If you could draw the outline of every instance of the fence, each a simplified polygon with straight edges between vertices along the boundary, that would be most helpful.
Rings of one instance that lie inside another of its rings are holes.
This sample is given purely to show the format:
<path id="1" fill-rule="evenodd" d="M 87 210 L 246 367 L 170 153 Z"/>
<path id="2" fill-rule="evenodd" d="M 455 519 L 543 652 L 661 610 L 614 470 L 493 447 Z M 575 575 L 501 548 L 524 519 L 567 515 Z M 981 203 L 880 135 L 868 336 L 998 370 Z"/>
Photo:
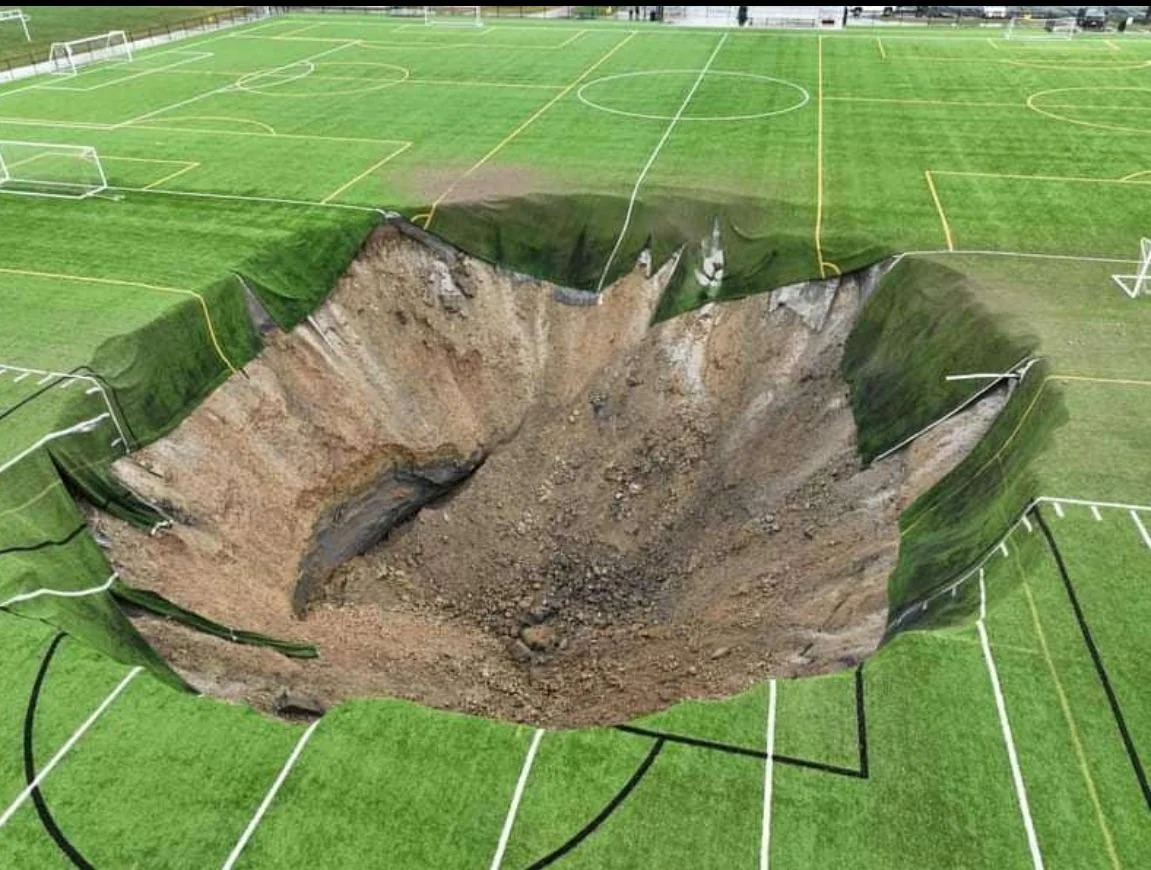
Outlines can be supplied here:
<path id="1" fill-rule="evenodd" d="M 286 11 L 288 7 L 261 7 L 232 7 L 224 11 L 128 32 L 127 36 L 133 51 L 203 33 L 253 21 Z M 43 53 L 4 57 L 0 62 L 0 83 L 50 71 L 51 67 Z"/>

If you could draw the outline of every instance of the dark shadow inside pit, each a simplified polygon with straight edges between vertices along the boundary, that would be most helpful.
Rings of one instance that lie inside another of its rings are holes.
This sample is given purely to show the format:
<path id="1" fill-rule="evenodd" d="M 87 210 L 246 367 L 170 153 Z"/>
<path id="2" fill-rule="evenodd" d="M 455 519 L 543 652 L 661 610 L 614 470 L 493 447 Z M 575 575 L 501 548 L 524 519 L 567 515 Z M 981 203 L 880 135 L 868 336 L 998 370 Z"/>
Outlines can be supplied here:
<path id="1" fill-rule="evenodd" d="M 674 262 L 651 275 L 639 268 L 608 289 L 596 304 L 568 304 L 563 293 L 389 228 L 378 233 L 310 322 L 288 334 L 268 333 L 266 351 L 239 377 L 223 385 L 170 436 L 117 464 L 117 473 L 146 498 L 176 507 L 190 521 L 153 540 L 104 518 L 100 523 L 125 578 L 222 623 L 317 645 L 321 657 L 304 662 L 206 637 L 164 620 L 136 618 L 142 632 L 193 685 L 271 710 L 286 690 L 329 704 L 356 696 L 399 696 L 454 710 L 552 726 L 619 722 L 687 697 L 728 697 L 767 677 L 827 672 L 865 658 L 883 636 L 887 612 L 886 581 L 899 549 L 898 512 L 959 462 L 994 418 L 1003 398 L 994 396 L 932 433 L 916 450 L 864 468 L 859 461 L 847 388 L 840 373 L 844 343 L 879 272 L 875 270 L 716 304 L 651 325 Z"/>

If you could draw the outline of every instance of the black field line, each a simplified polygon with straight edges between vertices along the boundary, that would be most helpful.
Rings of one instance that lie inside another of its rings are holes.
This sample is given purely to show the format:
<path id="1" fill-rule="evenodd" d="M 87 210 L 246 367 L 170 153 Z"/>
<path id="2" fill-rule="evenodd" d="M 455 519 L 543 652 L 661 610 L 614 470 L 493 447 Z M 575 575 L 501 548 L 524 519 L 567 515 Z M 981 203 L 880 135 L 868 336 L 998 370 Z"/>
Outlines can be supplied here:
<path id="1" fill-rule="evenodd" d="M 61 546 L 68 544 L 73 540 L 88 527 L 86 522 L 81 522 L 78 526 L 64 537 L 57 540 L 48 540 L 42 541 L 36 544 L 26 545 L 21 545 L 0 549 L 0 556 L 10 555 L 17 553 L 24 553 L 35 552 L 45 548 Z"/>
<path id="2" fill-rule="evenodd" d="M 854 671 L 854 692 L 859 764 L 857 769 L 776 753 L 772 753 L 772 760 L 777 763 L 809 769 L 840 776 L 859 779 L 870 779 L 870 772 L 865 709 L 865 696 L 863 676 L 863 664 Z M 616 730 L 636 735 L 693 747 L 763 760 L 768 757 L 765 751 L 737 745 L 632 725 L 619 725 Z"/>
<path id="3" fill-rule="evenodd" d="M 595 832 L 630 795 L 646 775 L 665 745 L 665 740 L 659 737 L 653 744 L 647 755 L 626 783 L 599 813 L 564 844 L 544 857 L 528 866 L 528 870 L 540 870 L 552 864 L 576 848 L 588 837 Z"/>
<path id="4" fill-rule="evenodd" d="M 1058 546 L 1040 510 L 1036 505 L 1033 512 L 1053 556 L 1085 644 L 1090 654 L 1098 677 L 1105 693 L 1123 744 L 1135 774 L 1147 806 L 1151 811 L 1151 785 L 1128 727 L 1117 696 L 1105 667 L 1102 657 L 1091 632 Z"/>
<path id="5" fill-rule="evenodd" d="M 66 636 L 62 631 L 54 637 L 45 655 L 35 679 L 25 714 L 23 730 L 23 761 L 27 786 L 33 786 L 37 776 L 34 747 L 34 735 L 35 717 L 40 694 L 50 665 L 59 646 Z M 35 785 L 30 793 L 38 816 L 47 833 L 74 866 L 83 870 L 94 870 L 93 865 L 84 858 L 65 836 L 53 818 L 39 787 Z"/>

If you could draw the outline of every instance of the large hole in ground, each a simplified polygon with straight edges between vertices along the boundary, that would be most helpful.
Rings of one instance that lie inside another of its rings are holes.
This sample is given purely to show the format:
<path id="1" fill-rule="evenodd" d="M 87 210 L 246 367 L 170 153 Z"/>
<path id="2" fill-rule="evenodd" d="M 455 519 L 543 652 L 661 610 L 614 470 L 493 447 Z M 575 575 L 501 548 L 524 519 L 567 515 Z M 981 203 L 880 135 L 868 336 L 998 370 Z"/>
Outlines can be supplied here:
<path id="1" fill-rule="evenodd" d="M 270 710 L 285 691 L 326 704 L 352 697 L 394 695 L 457 710 L 552 725 L 616 722 L 687 697 L 727 696 L 769 676 L 810 674 L 850 665 L 873 651 L 884 632 L 887 576 L 898 554 L 898 511 L 955 465 L 986 429 L 1004 398 L 995 394 L 893 459 L 863 469 L 856 455 L 854 425 L 840 368 L 843 345 L 876 272 L 798 286 L 702 309 L 654 326 L 649 323 L 672 264 L 649 278 L 638 269 L 607 290 L 601 303 L 514 276 L 389 228 L 377 232 L 321 309 L 291 334 L 271 333 L 262 357 L 218 390 L 170 436 L 118 464 L 117 473 L 133 488 L 166 507 L 182 521 L 155 539 L 103 516 L 98 521 L 124 578 L 225 624 L 317 644 L 319 660 L 291 660 L 265 649 L 233 645 L 154 617 L 136 616 L 141 631 L 194 686 Z"/>

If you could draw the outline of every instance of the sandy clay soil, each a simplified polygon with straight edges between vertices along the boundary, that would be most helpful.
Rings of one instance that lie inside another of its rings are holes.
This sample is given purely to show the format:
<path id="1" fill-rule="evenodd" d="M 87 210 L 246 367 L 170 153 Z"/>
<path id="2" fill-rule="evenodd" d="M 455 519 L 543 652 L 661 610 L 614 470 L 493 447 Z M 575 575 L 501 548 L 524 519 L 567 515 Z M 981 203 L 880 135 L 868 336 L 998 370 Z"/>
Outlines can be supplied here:
<path id="1" fill-rule="evenodd" d="M 792 287 L 702 309 L 653 326 L 650 319 L 674 263 L 649 277 L 639 268 L 595 300 L 504 272 L 388 226 L 378 231 L 313 318 L 288 334 L 271 332 L 262 356 L 218 390 L 170 436 L 118 463 L 120 478 L 178 518 L 173 528 L 155 538 L 103 516 L 95 519 L 125 580 L 229 625 L 317 644 L 319 660 L 292 660 L 268 650 L 237 646 L 141 613 L 134 620 L 150 641 L 200 690 L 272 710 L 285 693 L 317 707 L 356 696 L 401 696 L 445 708 L 548 725 L 618 722 L 686 697 L 725 697 L 767 677 L 823 672 L 855 663 L 876 648 L 886 619 L 886 579 L 898 555 L 898 512 L 957 463 L 986 429 L 1004 400 L 995 394 L 895 457 L 864 469 L 856 456 L 854 424 L 839 370 L 844 342 L 877 272 Z"/>

